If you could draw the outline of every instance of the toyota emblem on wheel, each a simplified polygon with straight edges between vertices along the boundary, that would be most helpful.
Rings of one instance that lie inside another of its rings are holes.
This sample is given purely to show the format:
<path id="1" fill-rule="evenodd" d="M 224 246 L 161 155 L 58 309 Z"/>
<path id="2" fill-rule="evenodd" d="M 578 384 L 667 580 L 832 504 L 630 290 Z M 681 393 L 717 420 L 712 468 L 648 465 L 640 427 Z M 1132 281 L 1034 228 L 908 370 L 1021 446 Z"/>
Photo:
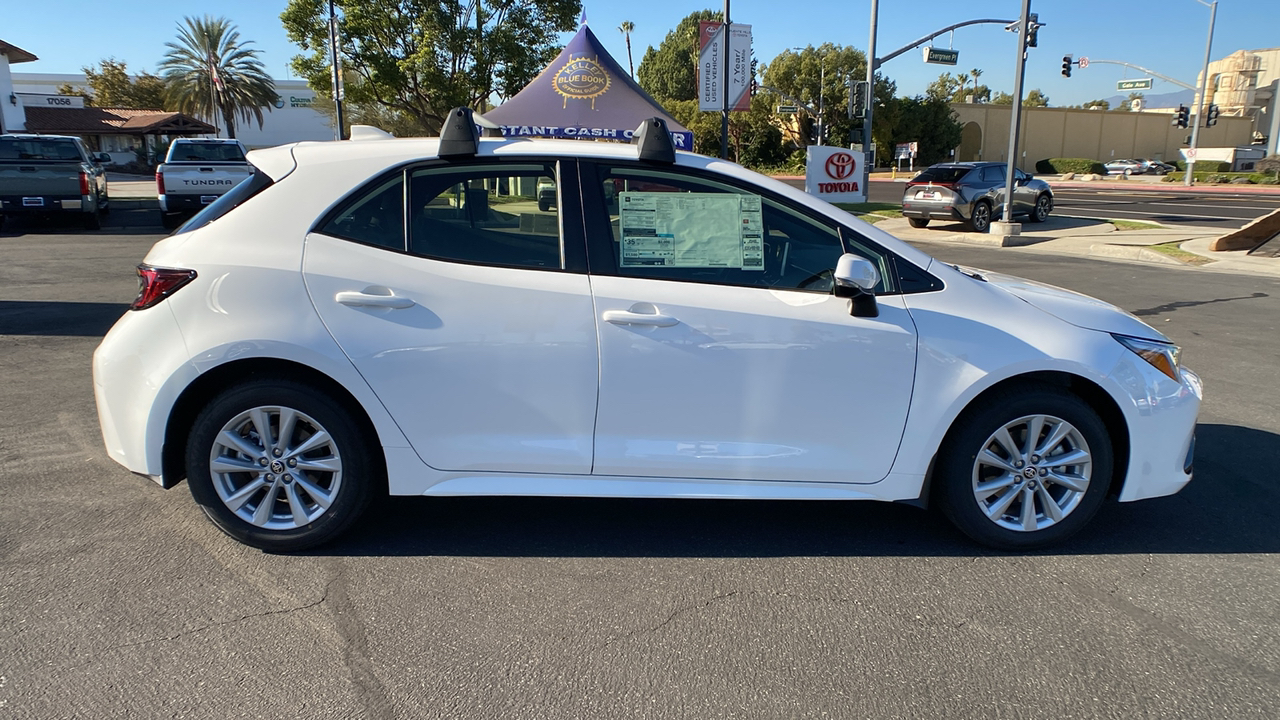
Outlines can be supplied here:
<path id="1" fill-rule="evenodd" d="M 842 180 L 849 177 L 854 173 L 855 167 L 855 159 L 851 154 L 844 152 L 839 152 L 830 156 L 825 163 L 825 170 L 829 177 L 836 180 Z"/>

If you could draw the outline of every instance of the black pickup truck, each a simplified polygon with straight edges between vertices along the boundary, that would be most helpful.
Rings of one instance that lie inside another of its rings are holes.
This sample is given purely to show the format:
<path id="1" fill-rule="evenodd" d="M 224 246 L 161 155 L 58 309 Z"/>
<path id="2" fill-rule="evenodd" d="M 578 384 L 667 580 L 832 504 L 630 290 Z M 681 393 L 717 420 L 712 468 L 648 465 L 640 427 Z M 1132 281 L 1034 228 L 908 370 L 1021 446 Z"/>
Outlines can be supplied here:
<path id="1" fill-rule="evenodd" d="M 107 211 L 109 202 L 106 176 L 101 163 L 109 161 L 109 155 L 89 153 L 78 137 L 49 135 L 8 134 L 0 136 L 0 223 L 5 216 L 34 214 L 44 216 L 75 213 L 87 229 L 100 229 L 100 216 Z"/>

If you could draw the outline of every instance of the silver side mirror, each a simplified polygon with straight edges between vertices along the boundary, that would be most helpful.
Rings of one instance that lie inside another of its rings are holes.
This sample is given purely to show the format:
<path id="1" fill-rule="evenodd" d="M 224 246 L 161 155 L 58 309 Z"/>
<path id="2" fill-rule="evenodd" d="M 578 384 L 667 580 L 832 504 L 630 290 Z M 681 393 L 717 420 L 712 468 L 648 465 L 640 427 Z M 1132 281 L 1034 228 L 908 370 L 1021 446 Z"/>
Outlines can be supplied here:
<path id="1" fill-rule="evenodd" d="M 834 280 L 837 287 L 855 288 L 862 291 L 870 293 L 879 283 L 880 278 L 877 268 L 870 260 L 851 253 L 845 253 L 839 259 L 834 272 Z"/>

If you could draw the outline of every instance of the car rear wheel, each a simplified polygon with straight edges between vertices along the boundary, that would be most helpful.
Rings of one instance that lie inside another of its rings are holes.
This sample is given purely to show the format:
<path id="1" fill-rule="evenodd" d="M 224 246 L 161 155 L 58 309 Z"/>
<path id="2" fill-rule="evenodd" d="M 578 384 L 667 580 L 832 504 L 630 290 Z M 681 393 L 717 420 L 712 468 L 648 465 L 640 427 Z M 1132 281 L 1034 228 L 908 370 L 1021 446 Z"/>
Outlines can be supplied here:
<path id="1" fill-rule="evenodd" d="M 985 233 L 989 231 L 992 217 L 992 211 L 990 203 L 983 201 L 979 201 L 973 208 L 968 224 L 973 232 L 981 233 Z"/>
<path id="2" fill-rule="evenodd" d="M 88 230 L 92 230 L 96 231 L 101 229 L 101 219 L 99 213 L 97 211 L 89 213 L 85 213 L 82 219 L 83 227 Z"/>
<path id="3" fill-rule="evenodd" d="M 1028 549 L 1062 541 L 1088 524 L 1105 498 L 1112 476 L 1112 444 L 1104 422 L 1086 402 L 1064 389 L 1046 385 L 1027 385 L 994 396 L 961 416 L 940 453 L 935 481 L 939 506 L 960 530 L 979 543 L 1001 549 Z"/>
<path id="4" fill-rule="evenodd" d="M 543 200 L 538 200 L 538 207 L 540 211 L 545 212 L 550 209 L 550 202 Z"/>
<path id="5" fill-rule="evenodd" d="M 914 228 L 924 228 L 929 225 L 930 219 L 926 218 L 908 218 L 910 226 Z"/>
<path id="6" fill-rule="evenodd" d="M 235 386 L 215 398 L 199 414 L 190 433 L 186 455 L 187 480 L 194 499 L 218 528 L 241 542 L 264 550 L 286 552 L 307 549 L 333 539 L 358 519 L 368 505 L 379 467 L 371 454 L 368 441 L 345 408 L 315 388 L 284 380 L 258 380 Z"/>
<path id="7" fill-rule="evenodd" d="M 1050 212 L 1050 201 L 1048 195 L 1042 194 L 1037 199 L 1034 207 L 1029 215 L 1029 220 L 1032 222 L 1041 223 L 1046 221 Z"/>

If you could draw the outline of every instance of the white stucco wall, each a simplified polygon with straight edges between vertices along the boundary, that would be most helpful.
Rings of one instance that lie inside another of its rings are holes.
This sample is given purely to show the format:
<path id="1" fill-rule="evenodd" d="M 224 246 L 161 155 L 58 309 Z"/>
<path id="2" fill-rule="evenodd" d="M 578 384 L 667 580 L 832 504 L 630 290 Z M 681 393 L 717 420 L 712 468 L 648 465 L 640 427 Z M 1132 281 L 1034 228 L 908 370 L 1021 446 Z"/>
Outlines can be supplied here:
<path id="1" fill-rule="evenodd" d="M 259 129 L 256 120 L 244 121 L 237 118 L 237 137 L 251 149 L 307 140 L 334 140 L 334 132 L 327 117 L 309 108 L 315 94 L 302 80 L 275 80 L 277 92 L 281 97 L 281 107 L 264 110 L 263 127 Z M 61 84 L 88 87 L 84 74 L 26 73 L 12 73 L 12 84 L 18 92 L 54 94 Z M 5 114 L 5 124 L 9 127 L 9 116 Z"/>

